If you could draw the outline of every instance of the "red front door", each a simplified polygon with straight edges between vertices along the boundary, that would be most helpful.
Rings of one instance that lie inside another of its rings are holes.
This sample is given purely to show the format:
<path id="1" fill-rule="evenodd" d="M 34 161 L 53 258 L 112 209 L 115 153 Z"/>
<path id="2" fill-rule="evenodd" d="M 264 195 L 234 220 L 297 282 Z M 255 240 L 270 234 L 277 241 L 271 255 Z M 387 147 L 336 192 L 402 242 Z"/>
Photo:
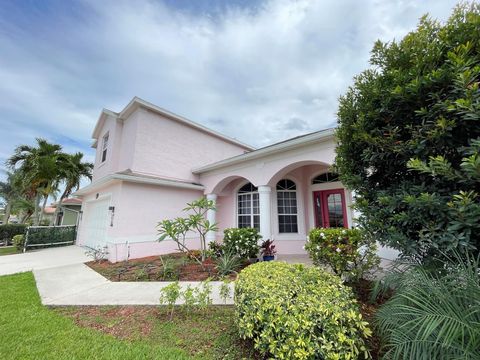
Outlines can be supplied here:
<path id="1" fill-rule="evenodd" d="M 316 227 L 322 227 L 326 228 L 333 227 L 348 227 L 345 202 L 345 193 L 344 189 L 331 189 L 333 190 L 317 191 L 313 192 L 314 199 L 315 219 Z"/>

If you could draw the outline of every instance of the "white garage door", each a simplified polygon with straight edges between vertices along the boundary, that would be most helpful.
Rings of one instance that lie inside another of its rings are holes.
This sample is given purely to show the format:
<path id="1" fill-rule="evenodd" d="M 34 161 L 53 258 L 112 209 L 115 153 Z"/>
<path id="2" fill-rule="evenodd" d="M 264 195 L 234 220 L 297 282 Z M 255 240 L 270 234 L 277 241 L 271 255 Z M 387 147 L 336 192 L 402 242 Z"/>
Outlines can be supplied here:
<path id="1" fill-rule="evenodd" d="M 84 225 L 84 230 L 86 235 L 85 240 L 85 245 L 93 248 L 102 247 L 106 245 L 106 232 L 108 224 L 109 204 L 109 199 L 103 199 L 94 201 L 88 203 L 85 213 L 86 213 L 86 222 Z"/>

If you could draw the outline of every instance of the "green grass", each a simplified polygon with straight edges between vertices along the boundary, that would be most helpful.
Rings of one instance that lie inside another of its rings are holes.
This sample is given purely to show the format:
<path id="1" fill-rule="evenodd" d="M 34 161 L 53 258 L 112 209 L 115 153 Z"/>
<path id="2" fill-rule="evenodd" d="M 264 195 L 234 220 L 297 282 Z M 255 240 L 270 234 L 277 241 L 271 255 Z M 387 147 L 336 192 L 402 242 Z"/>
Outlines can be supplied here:
<path id="1" fill-rule="evenodd" d="M 14 247 L 0 247 L 0 256 L 4 255 L 17 254 L 22 252 Z"/>
<path id="2" fill-rule="evenodd" d="M 212 306 L 206 311 L 193 311 L 189 312 L 177 306 L 173 320 L 169 322 L 166 309 L 162 307 L 132 306 L 60 307 L 52 309 L 41 305 L 32 272 L 14 275 L 0 277 L 0 359 L 132 359 L 220 359 L 231 360 L 256 358 L 250 346 L 239 339 L 233 320 L 234 308 L 227 306 Z"/>
<path id="3" fill-rule="evenodd" d="M 79 359 L 184 359 L 191 358 L 183 350 L 156 345 L 142 341 L 131 341 L 119 340 L 113 337 L 91 329 L 81 328 L 75 325 L 72 319 L 64 317 L 41 305 L 32 273 L 24 273 L 15 275 L 0 277 L 0 359 L 66 359 L 70 360 Z"/>

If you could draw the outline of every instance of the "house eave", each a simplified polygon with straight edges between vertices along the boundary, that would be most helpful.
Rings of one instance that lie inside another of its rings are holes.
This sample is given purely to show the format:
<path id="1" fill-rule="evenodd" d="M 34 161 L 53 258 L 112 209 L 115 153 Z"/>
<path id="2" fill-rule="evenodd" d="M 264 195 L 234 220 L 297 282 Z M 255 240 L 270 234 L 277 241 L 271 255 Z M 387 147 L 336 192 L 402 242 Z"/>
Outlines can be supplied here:
<path id="1" fill-rule="evenodd" d="M 247 161 L 261 158 L 270 155 L 294 149 L 314 143 L 327 140 L 334 137 L 335 129 L 334 128 L 321 131 L 308 135 L 275 144 L 247 153 L 226 159 L 207 165 L 193 169 L 192 174 L 200 174 L 219 169 L 225 167 L 238 164 Z"/>
<path id="2" fill-rule="evenodd" d="M 102 187 L 110 184 L 116 181 L 122 181 L 150 185 L 162 186 L 186 189 L 203 191 L 204 187 L 203 185 L 167 179 L 140 176 L 125 174 L 117 173 L 113 173 L 115 174 L 108 175 L 92 183 L 72 194 L 72 195 L 81 197 L 86 195 Z"/>
<path id="3" fill-rule="evenodd" d="M 100 130 L 101 130 L 106 119 L 109 116 L 116 118 L 118 117 L 118 114 L 110 110 L 106 109 L 102 109 L 102 112 L 101 112 L 94 129 L 91 137 L 96 140 L 99 138 L 100 134 Z M 92 148 L 96 146 L 97 141 L 93 141 L 95 142 L 92 144 Z"/>

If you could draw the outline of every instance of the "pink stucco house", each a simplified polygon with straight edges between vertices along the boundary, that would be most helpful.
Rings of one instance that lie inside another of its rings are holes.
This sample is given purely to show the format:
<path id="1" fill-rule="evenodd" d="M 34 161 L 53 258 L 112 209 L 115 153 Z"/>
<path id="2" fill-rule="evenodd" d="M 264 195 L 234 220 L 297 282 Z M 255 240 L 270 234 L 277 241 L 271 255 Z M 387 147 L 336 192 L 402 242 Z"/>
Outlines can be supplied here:
<path id="1" fill-rule="evenodd" d="M 185 204 L 204 195 L 216 202 L 216 210 L 207 214 L 209 219 L 218 223 L 219 232 L 209 234 L 209 240 L 221 240 L 223 229 L 231 227 L 257 227 L 265 239 L 275 239 L 279 254 L 304 254 L 303 248 L 309 229 L 318 226 L 352 226 L 354 220 L 351 208 L 352 196 L 329 170 L 335 156 L 334 130 L 329 129 L 316 132 L 257 149 L 235 140 L 138 98 L 134 98 L 120 113 L 103 109 L 93 132 L 96 156 L 92 183 L 75 193 L 83 200 L 77 243 L 91 247 L 108 246 L 110 262 L 120 261 L 128 257 L 135 258 L 175 251 L 176 247 L 172 241 L 157 242 L 156 224 L 163 219 L 181 216 Z M 187 240 L 193 245 L 199 242 L 191 237 Z"/>

